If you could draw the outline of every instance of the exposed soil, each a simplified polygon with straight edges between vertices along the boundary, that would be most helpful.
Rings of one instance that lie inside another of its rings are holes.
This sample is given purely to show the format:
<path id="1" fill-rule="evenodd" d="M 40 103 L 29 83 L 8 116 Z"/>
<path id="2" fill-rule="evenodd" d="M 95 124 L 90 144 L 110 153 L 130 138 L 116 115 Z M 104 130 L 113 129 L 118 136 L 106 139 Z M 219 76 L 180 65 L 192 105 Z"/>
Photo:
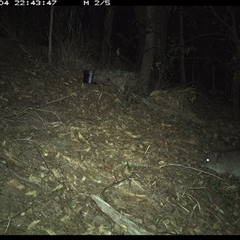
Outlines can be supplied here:
<path id="1" fill-rule="evenodd" d="M 0 132 L 1 153 L 0 158 L 0 234 L 164 234 L 240 234 L 240 200 L 237 186 L 238 182 L 233 176 L 225 175 L 220 176 L 212 172 L 200 168 L 199 164 L 209 150 L 240 148 L 240 123 L 231 119 L 231 114 L 221 106 L 215 105 L 192 89 L 174 89 L 170 91 L 154 91 L 147 97 L 140 96 L 136 90 L 136 77 L 134 73 L 115 70 L 98 69 L 95 79 L 98 84 L 83 84 L 83 70 L 93 66 L 79 60 L 68 66 L 50 66 L 45 63 L 47 58 L 34 56 L 9 40 L 1 38 L 0 75 Z"/>

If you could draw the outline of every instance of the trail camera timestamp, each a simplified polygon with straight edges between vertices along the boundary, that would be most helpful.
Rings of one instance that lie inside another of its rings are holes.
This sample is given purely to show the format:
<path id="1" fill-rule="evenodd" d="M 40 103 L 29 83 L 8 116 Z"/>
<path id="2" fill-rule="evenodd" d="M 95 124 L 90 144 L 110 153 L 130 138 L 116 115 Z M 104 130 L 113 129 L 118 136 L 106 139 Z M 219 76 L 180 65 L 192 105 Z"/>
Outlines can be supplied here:
<path id="1" fill-rule="evenodd" d="M 14 6 L 52 6 L 56 4 L 57 2 L 57 0 L 41 0 L 43 1 L 39 0 L 14 0 Z"/>
<path id="2" fill-rule="evenodd" d="M 3 6 L 13 6 L 11 5 L 16 6 L 52 6 L 56 4 L 57 2 L 57 0 L 41 0 L 43 1 L 39 0 L 14 0 L 14 2 L 13 2 L 10 0 L 0 0 L 0 7 Z"/>

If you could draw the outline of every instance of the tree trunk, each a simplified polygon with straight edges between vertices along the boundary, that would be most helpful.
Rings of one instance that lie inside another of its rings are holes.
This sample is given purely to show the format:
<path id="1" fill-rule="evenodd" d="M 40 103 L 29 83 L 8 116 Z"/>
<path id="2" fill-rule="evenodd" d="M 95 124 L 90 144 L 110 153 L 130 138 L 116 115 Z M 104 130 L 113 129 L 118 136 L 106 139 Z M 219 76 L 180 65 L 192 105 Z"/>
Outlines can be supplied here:
<path id="1" fill-rule="evenodd" d="M 137 61 L 137 69 L 139 70 L 141 67 L 141 65 L 144 53 L 144 47 L 146 39 L 146 25 L 145 21 L 146 17 L 146 7 L 144 6 L 137 6 L 135 7 L 134 8 L 135 14 L 137 22 L 137 26 L 138 44 Z"/>
<path id="2" fill-rule="evenodd" d="M 110 47 L 110 41 L 112 30 L 113 11 L 113 7 L 108 6 L 106 12 L 106 16 L 104 25 L 105 27 L 104 33 L 104 37 L 102 43 L 102 47 L 101 60 L 103 63 L 107 63 L 108 62 Z"/>
<path id="3" fill-rule="evenodd" d="M 154 61 L 154 67 L 153 71 L 157 73 L 153 75 L 155 75 L 158 82 L 158 84 L 165 83 L 166 81 L 166 66 L 165 59 L 167 40 L 167 21 L 168 7 L 166 6 L 157 6 L 155 16 L 156 14 L 155 25 L 156 32 L 155 37 L 154 58 L 153 63 Z"/>
<path id="4" fill-rule="evenodd" d="M 140 80 L 139 82 L 141 87 L 141 91 L 145 94 L 147 94 L 148 86 L 150 78 L 152 65 L 153 63 L 153 52 L 155 36 L 155 17 L 154 19 L 155 7 L 153 6 L 147 6 L 146 9 L 146 26 L 147 24 L 146 31 L 146 39 L 145 43 L 144 52 L 140 73 Z"/>
<path id="5" fill-rule="evenodd" d="M 183 32 L 183 9 L 182 11 L 183 7 L 181 5 L 180 7 L 180 70 L 181 84 L 182 86 L 186 85 L 186 81 L 185 66 L 184 47 L 184 43 Z"/>
<path id="6" fill-rule="evenodd" d="M 54 6 L 51 6 L 50 13 L 49 33 L 49 37 L 48 42 L 49 40 L 48 51 L 48 63 L 51 64 L 52 62 L 52 36 L 53 24 L 53 20 Z"/>

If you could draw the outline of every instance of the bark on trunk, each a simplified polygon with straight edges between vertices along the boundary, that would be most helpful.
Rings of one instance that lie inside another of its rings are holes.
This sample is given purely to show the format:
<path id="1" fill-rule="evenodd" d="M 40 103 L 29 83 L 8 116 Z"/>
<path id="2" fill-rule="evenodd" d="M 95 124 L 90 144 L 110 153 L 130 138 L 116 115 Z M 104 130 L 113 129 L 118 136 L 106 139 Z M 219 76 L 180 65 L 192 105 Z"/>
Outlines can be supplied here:
<path id="1" fill-rule="evenodd" d="M 144 50 L 144 54 L 141 67 L 140 74 L 140 83 L 141 91 L 145 94 L 147 94 L 149 81 L 150 80 L 151 70 L 153 62 L 153 52 L 155 36 L 155 24 L 154 19 L 155 7 L 153 6 L 147 6 L 146 9 L 146 21 L 147 27 L 146 36 L 146 40 Z"/>

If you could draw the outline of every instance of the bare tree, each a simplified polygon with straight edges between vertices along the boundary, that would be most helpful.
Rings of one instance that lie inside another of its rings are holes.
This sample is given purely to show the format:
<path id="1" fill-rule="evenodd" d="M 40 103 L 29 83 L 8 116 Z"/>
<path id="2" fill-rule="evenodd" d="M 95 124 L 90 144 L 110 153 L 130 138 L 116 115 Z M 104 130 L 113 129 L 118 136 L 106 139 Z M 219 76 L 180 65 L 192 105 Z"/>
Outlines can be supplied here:
<path id="1" fill-rule="evenodd" d="M 181 84 L 182 86 L 186 85 L 186 81 L 185 66 L 184 48 L 184 42 L 183 33 L 184 35 L 183 31 L 184 27 L 183 29 L 183 8 L 184 7 L 180 6 L 180 12 L 179 10 L 180 17 L 179 15 L 180 19 L 180 68 Z"/>
<path id="2" fill-rule="evenodd" d="M 53 18 L 54 6 L 51 6 L 50 12 L 50 16 L 49 31 L 49 39 L 48 54 L 48 63 L 51 64 L 52 62 L 52 39 L 53 23 Z"/>
<path id="3" fill-rule="evenodd" d="M 146 6 L 135 6 L 134 9 L 135 14 L 136 18 L 137 26 L 137 32 L 138 44 L 137 61 L 137 68 L 140 69 L 144 53 L 144 47 L 146 39 L 146 23 L 145 25 L 146 17 Z"/>
<path id="4" fill-rule="evenodd" d="M 104 24 L 105 28 L 104 35 L 102 42 L 102 49 L 101 58 L 102 62 L 106 63 L 108 60 L 109 53 L 110 47 L 109 49 L 110 44 L 110 40 L 112 31 L 112 27 L 113 13 L 113 7 L 110 7 L 110 6 L 106 8 L 106 15 Z"/>
<path id="5" fill-rule="evenodd" d="M 164 59 L 166 54 L 167 36 L 167 26 L 168 6 L 152 6 L 150 7 L 138 6 L 134 7 L 137 23 L 137 30 L 139 43 L 138 48 L 137 65 L 140 70 L 140 80 L 143 85 L 143 92 L 146 93 L 148 86 L 150 78 L 151 72 L 153 70 L 154 79 L 155 87 L 159 86 L 160 82 L 165 82 L 166 73 L 165 75 L 163 71 L 166 71 L 166 64 Z"/>
<path id="6" fill-rule="evenodd" d="M 153 53 L 155 37 L 155 16 L 154 18 L 155 11 L 155 7 L 153 6 L 147 6 L 146 9 L 146 39 L 144 48 L 144 52 L 140 73 L 140 83 L 141 89 L 145 95 L 147 93 L 149 81 L 150 80 L 151 70 L 153 62 Z"/>

